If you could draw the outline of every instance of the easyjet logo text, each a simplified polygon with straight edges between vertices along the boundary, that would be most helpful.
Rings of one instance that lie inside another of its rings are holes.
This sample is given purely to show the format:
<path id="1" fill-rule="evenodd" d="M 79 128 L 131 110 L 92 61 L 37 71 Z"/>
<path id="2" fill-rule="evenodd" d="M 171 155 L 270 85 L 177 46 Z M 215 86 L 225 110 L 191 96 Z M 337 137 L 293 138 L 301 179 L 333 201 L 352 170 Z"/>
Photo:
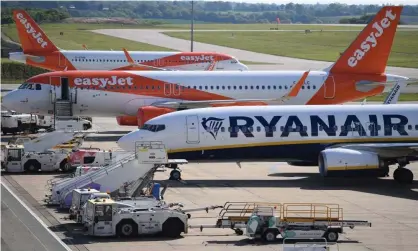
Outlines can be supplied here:
<path id="1" fill-rule="evenodd" d="M 129 86 L 133 85 L 133 78 L 131 77 L 121 77 L 113 76 L 109 78 L 75 78 L 73 83 L 77 86 L 98 86 L 104 88 L 108 85 L 122 85 L 120 86 L 129 85 Z"/>
<path id="2" fill-rule="evenodd" d="M 392 10 L 387 10 L 386 13 L 385 17 L 378 22 L 374 22 L 372 26 L 374 29 L 366 39 L 361 43 L 360 48 L 355 51 L 353 55 L 348 60 L 348 65 L 351 67 L 355 67 L 358 63 L 360 61 L 365 57 L 370 49 L 376 47 L 378 43 L 378 38 L 382 36 L 387 28 L 391 26 L 391 21 L 395 20 L 396 16 L 397 15 L 392 13 Z"/>
<path id="3" fill-rule="evenodd" d="M 43 33 L 39 32 L 33 28 L 31 23 L 24 17 L 22 13 L 17 13 L 16 16 L 19 21 L 20 19 L 21 24 L 26 28 L 26 32 L 33 37 L 38 44 L 43 48 L 45 48 L 48 46 L 48 42 L 46 42 L 42 36 L 42 34 Z"/>
<path id="4" fill-rule="evenodd" d="M 186 61 L 212 61 L 214 60 L 214 56 L 209 56 L 202 55 L 198 56 L 181 56 L 180 59 Z"/>

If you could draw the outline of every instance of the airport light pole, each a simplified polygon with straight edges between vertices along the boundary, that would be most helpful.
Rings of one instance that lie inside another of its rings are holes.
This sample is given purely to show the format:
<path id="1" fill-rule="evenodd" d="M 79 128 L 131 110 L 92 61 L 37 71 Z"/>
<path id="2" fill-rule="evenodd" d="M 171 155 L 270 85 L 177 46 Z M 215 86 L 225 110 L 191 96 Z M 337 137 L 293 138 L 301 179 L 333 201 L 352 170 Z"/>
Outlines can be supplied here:
<path id="1" fill-rule="evenodd" d="M 191 11 L 191 52 L 193 52 L 193 44 L 194 28 L 194 1 L 192 0 L 191 2 L 192 6 Z"/>

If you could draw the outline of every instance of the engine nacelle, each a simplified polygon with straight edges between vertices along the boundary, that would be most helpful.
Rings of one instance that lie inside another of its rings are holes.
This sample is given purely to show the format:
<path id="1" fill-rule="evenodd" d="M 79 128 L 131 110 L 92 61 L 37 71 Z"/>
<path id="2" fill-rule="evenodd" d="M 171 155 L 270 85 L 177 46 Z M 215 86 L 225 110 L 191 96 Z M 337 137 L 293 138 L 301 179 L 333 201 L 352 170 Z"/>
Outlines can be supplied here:
<path id="1" fill-rule="evenodd" d="M 137 124 L 139 128 L 143 126 L 147 121 L 151 119 L 159 116 L 165 114 L 170 113 L 175 111 L 175 109 L 167 108 L 163 108 L 152 106 L 145 106 L 138 109 L 137 118 Z"/>
<path id="2" fill-rule="evenodd" d="M 137 121 L 137 117 L 135 116 L 117 116 L 116 118 L 118 125 L 123 126 L 137 126 L 138 122 Z"/>
<path id="3" fill-rule="evenodd" d="M 319 170 L 320 174 L 325 177 L 329 176 L 346 175 L 361 175 L 361 174 L 369 176 L 383 176 L 385 173 L 384 164 L 376 153 L 364 151 L 341 148 L 335 148 L 333 149 L 328 149 L 324 150 L 320 153 L 318 162 Z"/>

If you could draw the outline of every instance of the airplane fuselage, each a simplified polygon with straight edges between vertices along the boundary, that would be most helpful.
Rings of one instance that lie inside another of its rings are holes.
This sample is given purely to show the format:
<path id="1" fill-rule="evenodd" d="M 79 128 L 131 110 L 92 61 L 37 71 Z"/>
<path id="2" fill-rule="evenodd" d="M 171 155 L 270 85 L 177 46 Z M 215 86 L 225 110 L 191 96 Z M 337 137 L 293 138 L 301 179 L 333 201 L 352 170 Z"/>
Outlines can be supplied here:
<path id="1" fill-rule="evenodd" d="M 120 69 L 129 66 L 127 59 L 123 51 L 77 50 L 61 50 L 52 52 L 45 52 L 31 53 L 34 55 L 28 56 L 20 52 L 10 53 L 9 59 L 47 69 L 52 71 L 67 70 L 111 70 Z M 173 52 L 143 51 L 132 51 L 128 53 L 136 63 L 154 67 L 164 68 L 174 70 L 187 70 L 194 71 L 205 70 L 213 61 L 217 61 L 214 70 L 219 70 L 226 71 L 230 70 L 239 71 L 248 70 L 248 68 L 236 59 L 228 55 L 219 53 L 209 52 Z"/>
<path id="2" fill-rule="evenodd" d="M 33 89 L 28 89 L 23 86 L 19 89 L 8 94 L 3 99 L 3 105 L 23 113 L 49 114 L 53 112 L 53 99 L 66 99 L 71 101 L 74 115 L 91 116 L 115 116 L 126 115 L 135 116 L 140 107 L 167 101 L 183 102 L 191 101 L 224 100 L 267 99 L 274 101 L 264 103 L 269 104 L 276 104 L 273 99 L 278 99 L 288 93 L 293 85 L 300 79 L 304 72 L 300 71 L 266 71 L 222 72 L 181 71 L 175 72 L 143 71 L 65 71 L 42 74 L 28 80 L 26 83 L 33 84 Z M 384 85 L 356 86 L 365 80 L 372 82 L 378 82 L 403 78 L 393 75 L 356 75 L 332 74 L 322 71 L 311 71 L 308 76 L 298 95 L 281 104 L 289 105 L 294 104 L 337 104 L 351 101 L 382 93 L 385 89 Z"/>
<path id="3" fill-rule="evenodd" d="M 192 161 L 210 160 L 214 161 L 225 160 L 259 160 L 304 161 L 316 163 L 320 152 L 327 148 L 359 143 L 418 143 L 418 105 L 412 104 L 404 105 L 395 104 L 391 105 L 363 105 L 301 106 L 229 107 L 196 109 L 166 114 L 148 121 L 143 127 L 124 136 L 118 142 L 120 147 L 126 150 L 134 151 L 136 141 L 163 141 L 169 153 L 169 158 L 182 158 Z"/>

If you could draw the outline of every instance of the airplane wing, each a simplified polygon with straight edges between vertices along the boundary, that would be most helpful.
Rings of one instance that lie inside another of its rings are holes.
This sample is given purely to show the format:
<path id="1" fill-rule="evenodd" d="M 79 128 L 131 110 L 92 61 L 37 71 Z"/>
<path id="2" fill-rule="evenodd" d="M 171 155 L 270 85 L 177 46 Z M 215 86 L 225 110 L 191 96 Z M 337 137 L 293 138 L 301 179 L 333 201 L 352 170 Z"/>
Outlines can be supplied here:
<path id="1" fill-rule="evenodd" d="M 128 62 L 131 65 L 115 69 L 116 70 L 147 70 L 164 71 L 177 71 L 170 69 L 157 67 L 141 64 L 135 62 L 129 54 L 127 50 L 124 47 L 123 50 Z"/>
<path id="2" fill-rule="evenodd" d="M 334 145 L 329 148 L 342 148 L 367 151 L 377 153 L 380 157 L 384 158 L 388 158 L 413 157 L 418 157 L 418 143 L 376 143 L 374 144 L 340 144 Z"/>
<path id="3" fill-rule="evenodd" d="M 245 105 L 266 105 L 265 101 L 266 102 L 281 104 L 288 100 L 297 96 L 305 81 L 309 74 L 309 70 L 302 75 L 300 80 L 290 89 L 288 93 L 281 97 L 276 99 L 242 99 L 220 100 L 216 100 L 194 101 L 177 101 L 157 102 L 152 104 L 152 106 L 169 108 L 180 109 L 186 109 L 201 108 L 213 106 L 222 106 Z"/>

